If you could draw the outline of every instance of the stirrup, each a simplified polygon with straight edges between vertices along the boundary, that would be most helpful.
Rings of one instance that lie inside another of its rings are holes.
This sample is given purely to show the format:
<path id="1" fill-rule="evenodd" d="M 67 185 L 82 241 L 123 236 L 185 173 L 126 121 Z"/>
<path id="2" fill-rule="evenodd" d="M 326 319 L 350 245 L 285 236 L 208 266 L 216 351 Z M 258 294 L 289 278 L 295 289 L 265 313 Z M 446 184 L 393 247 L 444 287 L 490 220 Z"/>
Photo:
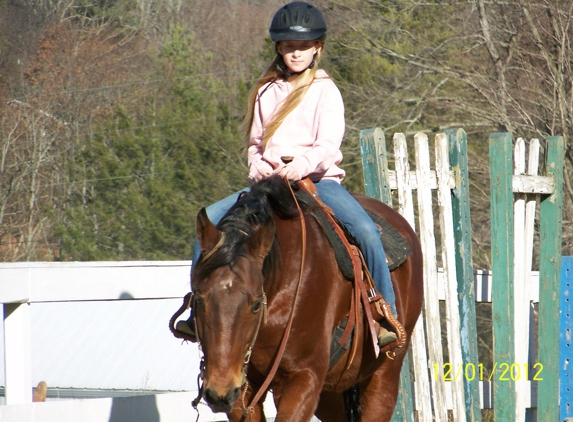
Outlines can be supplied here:
<path id="1" fill-rule="evenodd" d="M 381 349 L 382 348 L 386 346 L 389 345 L 397 340 L 397 336 L 394 332 L 390 331 L 381 325 L 380 324 L 378 331 L 377 330 L 378 343 Z"/>
<path id="2" fill-rule="evenodd" d="M 191 326 L 186 322 L 188 321 L 181 320 L 179 321 L 178 321 L 175 327 L 176 330 L 185 334 L 190 337 L 186 337 L 189 341 L 193 342 L 197 342 L 197 336 L 195 332 Z"/>

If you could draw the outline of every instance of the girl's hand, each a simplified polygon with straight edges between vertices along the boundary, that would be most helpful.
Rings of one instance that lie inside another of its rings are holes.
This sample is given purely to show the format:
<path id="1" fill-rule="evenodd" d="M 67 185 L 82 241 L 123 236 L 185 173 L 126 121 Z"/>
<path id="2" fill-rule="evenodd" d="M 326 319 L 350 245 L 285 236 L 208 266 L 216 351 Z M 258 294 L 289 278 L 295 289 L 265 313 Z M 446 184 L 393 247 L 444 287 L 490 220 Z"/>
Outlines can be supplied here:
<path id="1" fill-rule="evenodd" d="M 252 163 L 250 167 L 249 178 L 255 181 L 259 181 L 265 178 L 270 177 L 273 173 L 273 169 L 267 162 L 260 160 L 262 161 Z"/>
<path id="2" fill-rule="evenodd" d="M 276 169 L 273 173 L 273 174 L 277 174 L 282 177 L 286 176 L 288 180 L 297 181 L 301 179 L 297 171 L 293 168 L 287 165 L 279 169 Z"/>

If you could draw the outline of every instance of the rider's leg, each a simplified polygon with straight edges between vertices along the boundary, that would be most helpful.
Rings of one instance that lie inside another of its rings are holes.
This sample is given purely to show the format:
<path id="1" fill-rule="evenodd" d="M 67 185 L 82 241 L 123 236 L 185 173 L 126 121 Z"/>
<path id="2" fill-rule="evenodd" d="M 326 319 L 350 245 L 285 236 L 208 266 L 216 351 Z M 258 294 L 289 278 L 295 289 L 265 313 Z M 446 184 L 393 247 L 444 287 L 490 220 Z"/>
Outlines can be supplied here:
<path id="1" fill-rule="evenodd" d="M 206 208 L 207 215 L 209 219 L 213 224 L 217 225 L 222 218 L 231 207 L 235 204 L 241 193 L 249 191 L 249 188 L 247 188 L 232 194 L 225 198 L 211 205 Z M 195 236 L 193 252 L 192 257 L 192 263 L 191 274 L 195 265 L 195 264 L 199 259 L 201 252 L 197 236 Z"/>
<path id="2" fill-rule="evenodd" d="M 333 211 L 336 216 L 356 240 L 360 248 L 377 289 L 381 294 L 384 300 L 390 304 L 393 313 L 396 317 L 395 295 L 392 284 L 384 250 L 380 237 L 380 232 L 378 228 L 357 201 L 337 182 L 330 180 L 323 180 L 315 183 L 320 197 Z M 393 341 L 396 337 L 394 333 L 389 333 L 387 338 L 383 328 L 379 336 L 380 344 Z M 386 338 L 381 340 L 380 335 Z"/>

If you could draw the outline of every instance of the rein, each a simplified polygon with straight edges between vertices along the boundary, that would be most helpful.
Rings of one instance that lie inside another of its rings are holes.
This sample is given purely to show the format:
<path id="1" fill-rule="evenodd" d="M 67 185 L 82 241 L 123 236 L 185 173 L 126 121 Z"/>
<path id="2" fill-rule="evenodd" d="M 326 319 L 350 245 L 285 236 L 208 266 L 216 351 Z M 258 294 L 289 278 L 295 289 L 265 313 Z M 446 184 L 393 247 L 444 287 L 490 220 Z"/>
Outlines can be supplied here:
<path id="1" fill-rule="evenodd" d="M 302 211 L 290 184 L 286 176 L 285 179 L 298 210 L 301 224 L 301 262 L 299 276 L 290 315 L 276 356 L 273 364 L 266 378 L 248 407 L 243 404 L 243 411 L 245 416 L 253 414 L 256 405 L 266 391 L 275 375 L 285 350 L 290 333 L 294 317 L 294 313 L 301 286 L 304 271 L 306 251 L 306 227 L 304 215 Z M 246 381 L 247 387 L 248 389 L 248 381 Z"/>

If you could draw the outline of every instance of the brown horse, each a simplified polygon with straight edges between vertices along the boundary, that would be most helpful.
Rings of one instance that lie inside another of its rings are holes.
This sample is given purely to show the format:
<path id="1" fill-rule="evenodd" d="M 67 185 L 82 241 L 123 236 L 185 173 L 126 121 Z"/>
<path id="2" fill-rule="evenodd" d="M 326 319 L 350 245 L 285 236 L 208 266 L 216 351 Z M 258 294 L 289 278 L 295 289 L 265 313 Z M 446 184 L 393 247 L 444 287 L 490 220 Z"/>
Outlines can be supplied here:
<path id="1" fill-rule="evenodd" d="M 376 200 L 360 195 L 355 196 L 363 206 L 386 219 L 408 242 L 411 252 L 406 262 L 392 272 L 398 316 L 408 336 L 405 346 L 397 350 L 393 359 L 384 354 L 376 358 L 363 318 L 357 323 L 354 339 L 356 350 L 351 359 L 352 348 L 329 370 L 330 346 L 334 328 L 348 315 L 353 285 L 343 277 L 331 248 L 317 222 L 312 217 L 301 219 L 287 184 L 283 180 L 272 177 L 252 186 L 250 193 L 244 193 L 216 227 L 208 220 L 205 210 L 201 210 L 197 218 L 197 228 L 202 254 L 192 274 L 193 309 L 198 337 L 204 354 L 202 396 L 214 412 L 226 412 L 231 421 L 266 421 L 261 400 L 252 407 L 251 402 L 275 362 L 292 309 L 293 317 L 290 336 L 270 385 L 277 410 L 276 421 L 309 421 L 315 413 L 322 421 L 347 421 L 343 393 L 356 385 L 359 397 L 360 421 L 389 421 L 396 403 L 400 371 L 413 329 L 420 313 L 423 296 L 422 283 L 422 257 L 419 241 L 407 221 L 391 208 Z M 305 267 L 301 269 L 301 220 L 306 226 Z"/>

